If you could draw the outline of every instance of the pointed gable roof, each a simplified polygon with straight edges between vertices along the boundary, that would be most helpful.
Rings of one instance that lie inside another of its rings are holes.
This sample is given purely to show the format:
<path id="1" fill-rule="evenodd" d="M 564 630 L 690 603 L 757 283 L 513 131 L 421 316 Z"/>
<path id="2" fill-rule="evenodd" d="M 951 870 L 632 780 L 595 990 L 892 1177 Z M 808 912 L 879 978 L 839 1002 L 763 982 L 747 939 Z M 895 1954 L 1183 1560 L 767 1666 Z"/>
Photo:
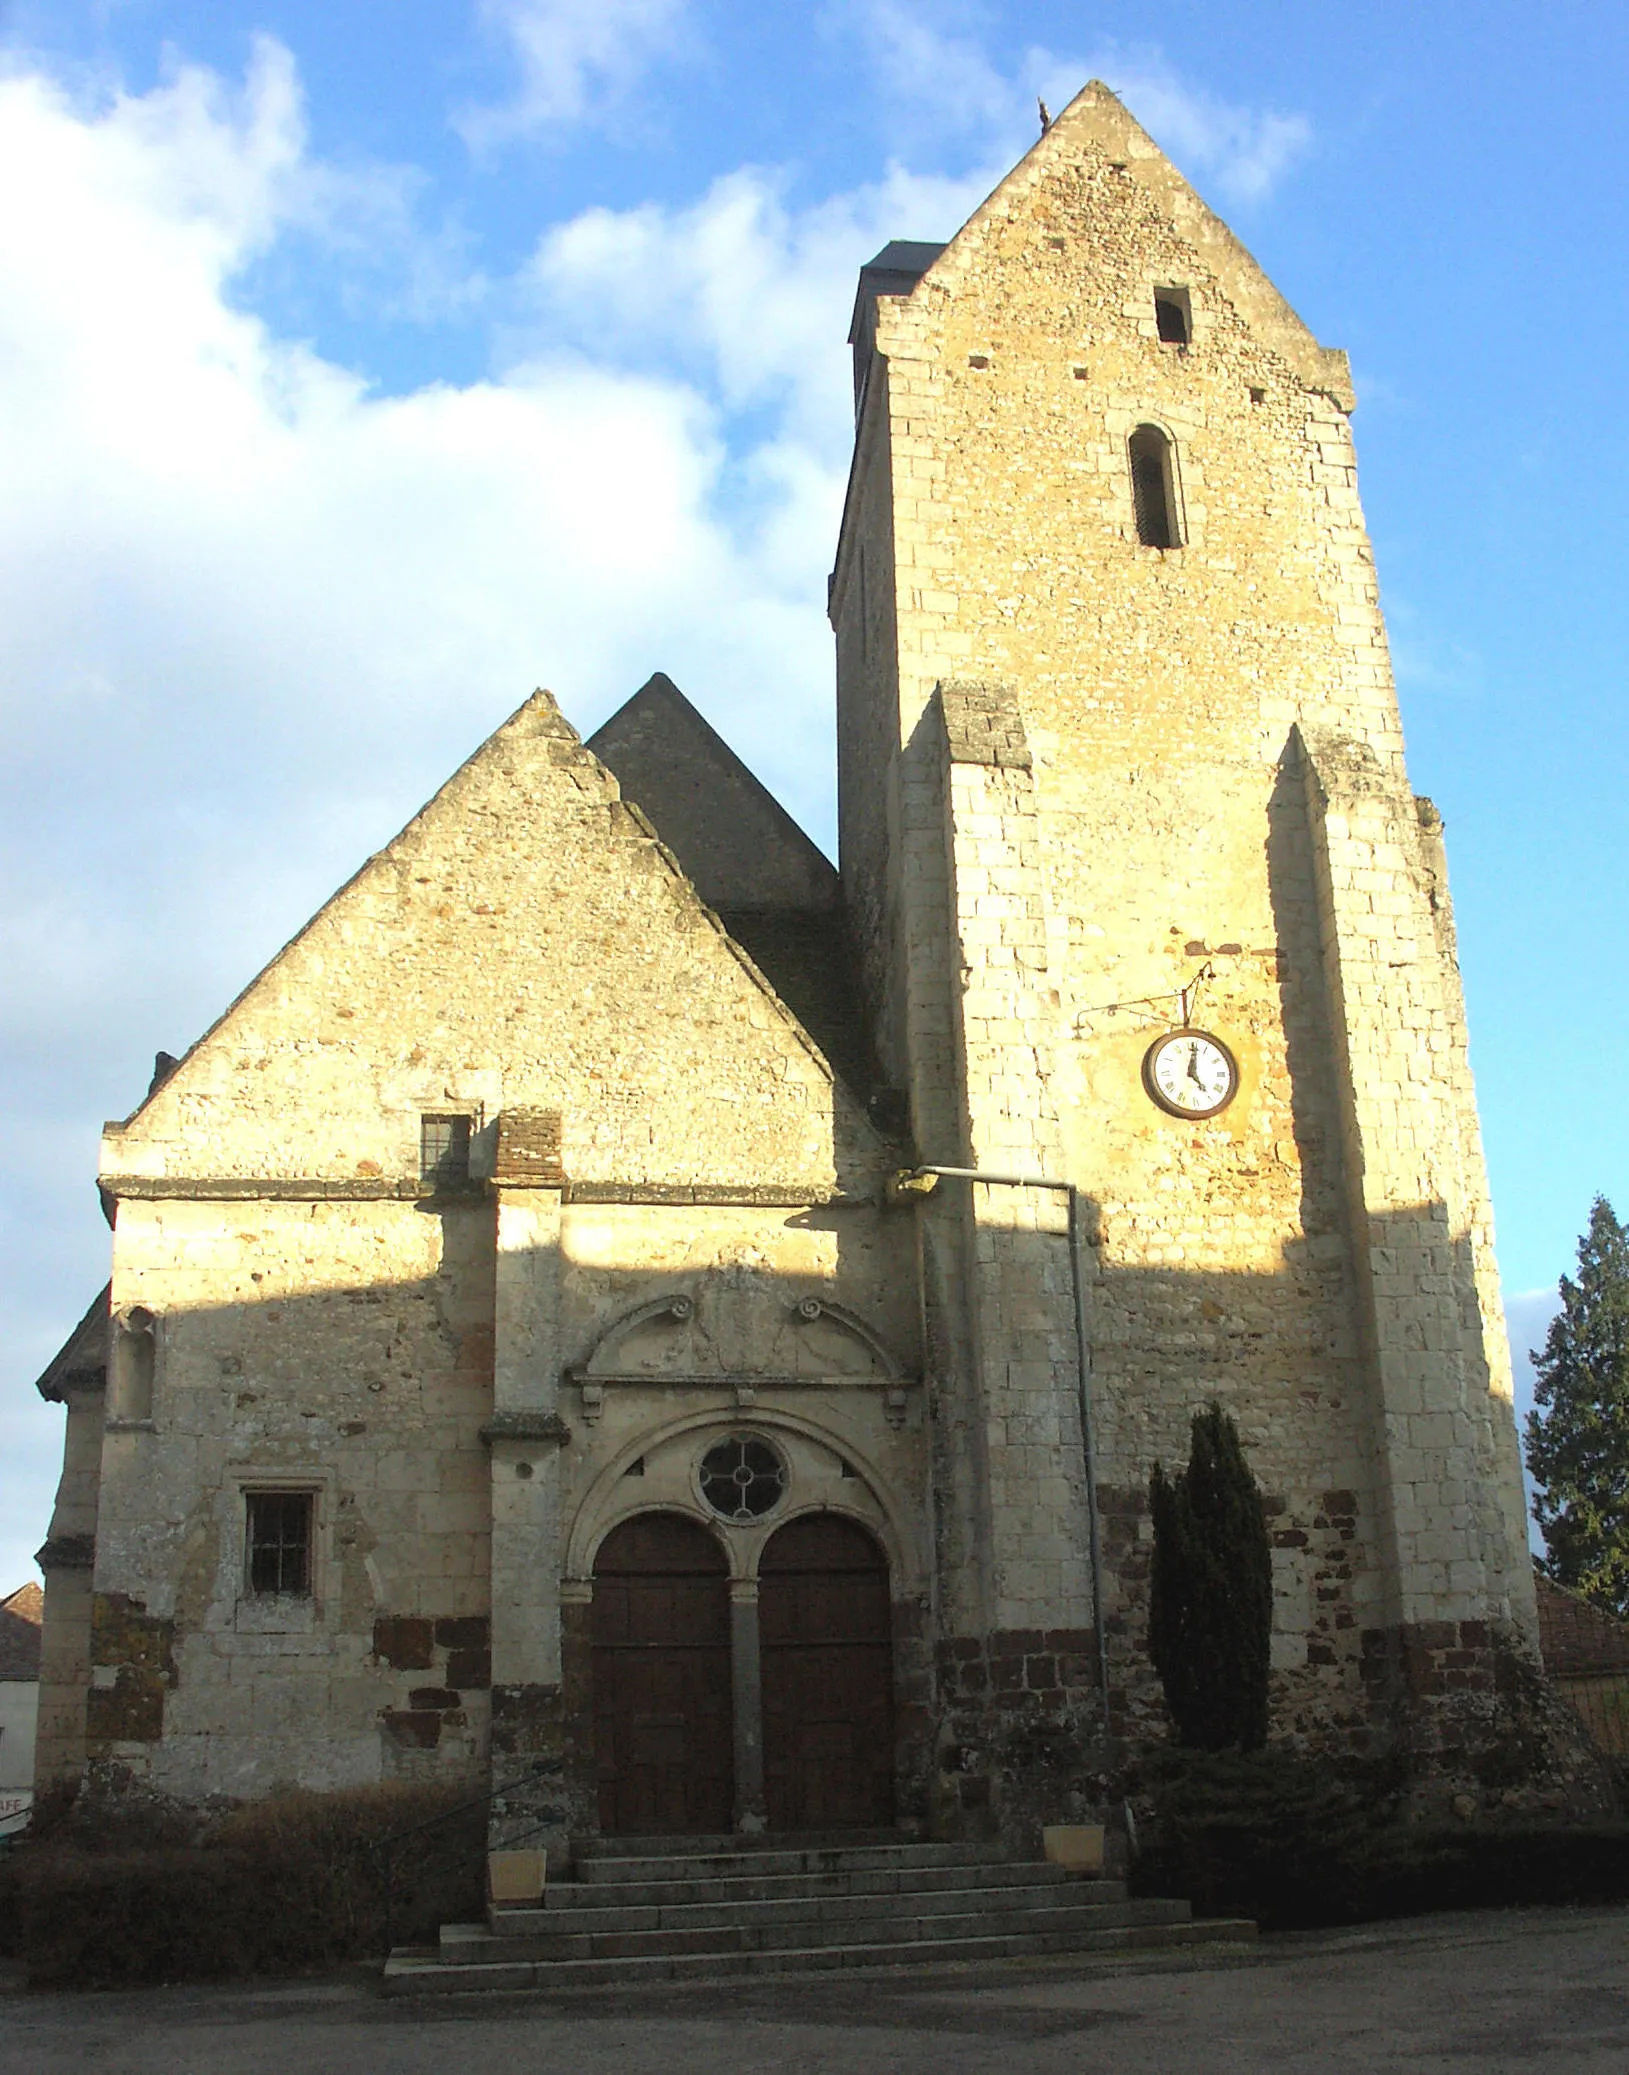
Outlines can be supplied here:
<path id="1" fill-rule="evenodd" d="M 835 867 L 670 679 L 658 672 L 590 740 L 588 746 L 616 775 L 625 798 L 645 813 L 705 901 L 809 1032 L 849 1090 L 866 1100 L 877 1078 Z"/>
<path id="2" fill-rule="evenodd" d="M 102 1389 L 106 1382 L 111 1284 L 104 1286 L 35 1384 L 40 1395 L 49 1402 L 65 1402 L 70 1389 Z"/>
<path id="3" fill-rule="evenodd" d="M 1309 389 L 1327 394 L 1348 412 L 1356 405 L 1346 353 L 1322 346 L 1222 219 L 1212 211 L 1110 89 L 1095 79 L 1084 87 L 921 275 L 918 284 L 955 292 L 960 276 L 976 262 L 988 232 L 1017 212 L 1028 194 L 1062 163 L 1086 150 L 1098 151 L 1150 196 L 1187 244 L 1197 252 L 1256 337 L 1279 354 Z"/>
<path id="4" fill-rule="evenodd" d="M 122 1127 L 110 1127 L 103 1166 L 109 1185 L 264 1178 L 416 1186 L 418 1116 L 454 1107 L 494 1110 L 519 1105 L 563 1110 L 565 1171 L 574 1180 L 648 1186 L 850 1187 L 882 1157 L 882 1143 L 805 1028 L 699 897 L 645 815 L 621 797 L 615 775 L 584 746 L 547 692 L 538 692 L 499 728 L 391 843 L 369 860 L 265 969 Z"/>
<path id="5" fill-rule="evenodd" d="M 1541 1654 L 1546 1670 L 1553 1676 L 1598 1674 L 1604 1672 L 1629 1673 L 1629 1624 L 1542 1574 L 1535 1574 L 1539 1619 Z"/>
<path id="6" fill-rule="evenodd" d="M 0 1682 L 36 1683 L 40 1675 L 43 1611 L 43 1594 L 39 1585 L 31 1581 L 0 1601 Z"/>
<path id="7" fill-rule="evenodd" d="M 776 799 L 668 677 L 658 671 L 588 740 L 587 748 L 616 775 L 624 798 L 636 804 L 653 824 L 704 901 L 715 909 L 831 910 L 839 904 L 837 870 Z"/>

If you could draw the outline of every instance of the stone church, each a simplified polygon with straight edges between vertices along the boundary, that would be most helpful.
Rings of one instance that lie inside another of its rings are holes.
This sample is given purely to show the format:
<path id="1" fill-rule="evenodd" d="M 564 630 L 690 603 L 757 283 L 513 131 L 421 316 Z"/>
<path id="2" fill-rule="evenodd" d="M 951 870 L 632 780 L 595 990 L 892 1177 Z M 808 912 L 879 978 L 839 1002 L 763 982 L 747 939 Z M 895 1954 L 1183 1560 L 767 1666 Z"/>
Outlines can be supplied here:
<path id="1" fill-rule="evenodd" d="M 1274 1540 L 1273 1732 L 1305 1748 L 1426 1748 L 1493 1716 L 1537 1640 L 1509 1370 L 1438 814 L 1411 790 L 1351 443 L 1351 379 L 1111 94 L 1088 86 L 948 244 L 892 243 L 861 271 L 852 322 L 856 447 L 828 595 L 837 648 L 838 870 L 661 675 L 585 743 L 539 691 L 326 906 L 103 1142 L 112 1281 L 40 1384 L 68 1408 L 65 1470 L 48 1542 L 41 1776 L 97 1771 L 191 1801 L 399 1779 L 482 1782 L 535 1760 L 554 1836 L 895 1827 L 922 1837 L 1022 1836 L 1090 1809 L 1121 1754 L 1169 1734 L 1146 1643 L 1150 1466 L 1185 1461 L 1191 1415 L 1216 1401 L 1238 1421 Z"/>

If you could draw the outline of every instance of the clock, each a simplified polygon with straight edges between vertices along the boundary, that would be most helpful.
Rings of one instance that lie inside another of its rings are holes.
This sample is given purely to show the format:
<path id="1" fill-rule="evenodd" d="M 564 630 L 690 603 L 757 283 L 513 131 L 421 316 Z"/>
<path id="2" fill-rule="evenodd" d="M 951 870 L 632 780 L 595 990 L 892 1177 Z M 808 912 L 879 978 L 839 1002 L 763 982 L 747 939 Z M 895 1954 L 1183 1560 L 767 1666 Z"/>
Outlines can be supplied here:
<path id="1" fill-rule="evenodd" d="M 1190 1119 L 1203 1119 L 1217 1114 L 1230 1103 L 1238 1089 L 1239 1071 L 1234 1057 L 1222 1040 L 1202 1030 L 1186 1027 L 1167 1032 L 1151 1045 L 1143 1061 L 1143 1082 L 1151 1099 L 1172 1115 Z"/>

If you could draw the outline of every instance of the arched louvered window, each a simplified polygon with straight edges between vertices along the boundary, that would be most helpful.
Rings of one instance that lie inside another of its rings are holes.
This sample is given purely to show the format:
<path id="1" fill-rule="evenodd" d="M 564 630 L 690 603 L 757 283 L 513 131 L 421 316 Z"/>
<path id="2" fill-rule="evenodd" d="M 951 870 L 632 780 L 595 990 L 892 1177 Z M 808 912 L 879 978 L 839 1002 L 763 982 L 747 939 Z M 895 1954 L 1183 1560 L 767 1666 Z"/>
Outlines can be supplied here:
<path id="1" fill-rule="evenodd" d="M 1129 451 L 1135 516 L 1139 543 L 1167 550 L 1181 545 L 1172 444 L 1164 432 L 1153 424 L 1140 424 L 1130 436 Z"/>

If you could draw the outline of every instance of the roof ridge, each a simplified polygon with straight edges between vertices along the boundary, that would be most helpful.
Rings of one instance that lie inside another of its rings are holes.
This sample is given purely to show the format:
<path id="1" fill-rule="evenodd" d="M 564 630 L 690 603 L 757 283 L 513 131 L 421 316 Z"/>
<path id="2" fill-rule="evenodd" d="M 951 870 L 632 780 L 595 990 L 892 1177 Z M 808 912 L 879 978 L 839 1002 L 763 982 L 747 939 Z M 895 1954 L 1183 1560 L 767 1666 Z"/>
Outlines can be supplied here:
<path id="1" fill-rule="evenodd" d="M 1248 249 L 1105 83 L 1093 78 L 1058 114 L 925 269 L 913 295 L 926 283 L 948 288 L 967 265 L 985 228 L 1040 179 L 1071 141 L 1113 142 L 1127 154 L 1118 165 L 1163 207 L 1179 234 L 1199 251 L 1253 334 L 1282 355 L 1309 388 L 1328 395 L 1349 413 L 1356 404 L 1346 352 L 1322 345 Z"/>
<path id="2" fill-rule="evenodd" d="M 393 856 L 478 766 L 502 754 L 504 742 L 532 722 L 532 732 L 549 739 L 549 763 L 591 779 L 607 810 L 605 829 L 610 842 L 634 830 L 631 840 L 651 845 L 684 901 L 722 938 L 735 959 L 793 1036 L 834 1087 L 840 1085 L 857 1121 L 875 1138 L 864 1104 L 839 1076 L 812 1035 L 705 901 L 638 805 L 623 798 L 616 774 L 592 751 L 564 715 L 554 694 L 540 687 L 472 751 L 387 843 L 368 856 L 254 975 L 192 1045 L 161 1084 L 149 1092 L 118 1129 L 129 1129 L 161 1094 L 173 1093 L 190 1063 L 368 873 Z M 54 1363 L 41 1380 L 42 1391 L 58 1365 Z"/>

